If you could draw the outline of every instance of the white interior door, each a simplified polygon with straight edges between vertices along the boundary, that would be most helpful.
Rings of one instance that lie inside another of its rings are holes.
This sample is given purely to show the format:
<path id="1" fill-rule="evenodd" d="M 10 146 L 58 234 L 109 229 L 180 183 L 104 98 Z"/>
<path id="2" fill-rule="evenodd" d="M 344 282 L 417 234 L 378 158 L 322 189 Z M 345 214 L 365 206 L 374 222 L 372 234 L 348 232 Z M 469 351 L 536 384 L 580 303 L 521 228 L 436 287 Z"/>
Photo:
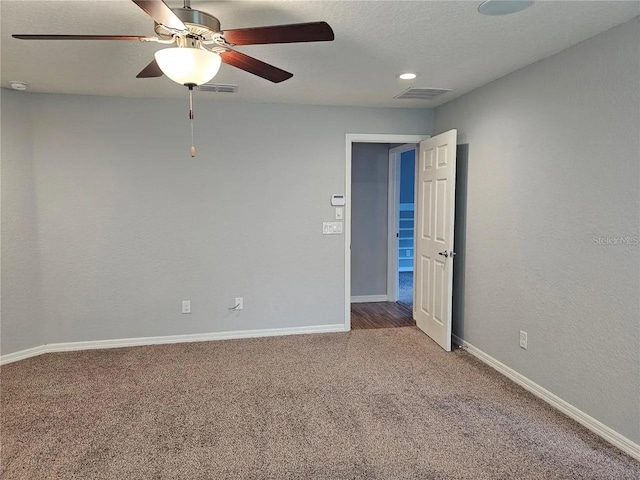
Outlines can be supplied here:
<path id="1" fill-rule="evenodd" d="M 418 165 L 418 186 L 416 210 L 415 279 L 414 318 L 418 327 L 428 335 L 447 351 L 451 351 L 451 321 L 453 266 L 454 255 L 453 250 L 455 202 L 456 149 L 457 137 L 457 130 L 452 130 L 420 142 Z"/>

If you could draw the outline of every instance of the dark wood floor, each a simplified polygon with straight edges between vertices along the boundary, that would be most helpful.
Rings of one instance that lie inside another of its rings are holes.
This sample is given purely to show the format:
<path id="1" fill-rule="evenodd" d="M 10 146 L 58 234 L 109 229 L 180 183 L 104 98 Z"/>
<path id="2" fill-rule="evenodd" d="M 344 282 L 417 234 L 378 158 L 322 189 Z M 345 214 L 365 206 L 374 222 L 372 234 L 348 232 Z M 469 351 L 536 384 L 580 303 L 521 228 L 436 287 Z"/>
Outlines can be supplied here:
<path id="1" fill-rule="evenodd" d="M 414 326 L 415 322 L 412 317 L 412 312 L 402 305 L 392 302 L 377 302 L 375 303 L 355 303 L 351 304 L 351 329 L 358 329 L 390 328 L 399 327 Z"/>

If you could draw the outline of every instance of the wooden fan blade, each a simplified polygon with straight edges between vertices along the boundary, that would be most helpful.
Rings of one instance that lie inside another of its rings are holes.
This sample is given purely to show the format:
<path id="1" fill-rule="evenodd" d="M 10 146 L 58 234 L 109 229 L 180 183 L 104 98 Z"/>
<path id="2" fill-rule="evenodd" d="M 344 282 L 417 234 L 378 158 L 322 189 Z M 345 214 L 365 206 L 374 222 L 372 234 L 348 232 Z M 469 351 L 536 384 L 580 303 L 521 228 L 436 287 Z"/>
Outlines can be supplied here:
<path id="1" fill-rule="evenodd" d="M 151 63 L 144 68 L 135 78 L 150 78 L 161 77 L 163 74 L 155 59 Z"/>
<path id="2" fill-rule="evenodd" d="M 11 37 L 26 40 L 114 40 L 137 41 L 141 41 L 145 39 L 155 38 L 156 37 L 140 36 L 131 36 L 109 35 L 53 35 L 49 34 L 39 35 L 16 34 Z"/>
<path id="3" fill-rule="evenodd" d="M 165 3 L 161 0 L 131 0 L 144 11 L 157 23 L 176 30 L 186 31 L 188 29 L 185 25 Z"/>
<path id="4" fill-rule="evenodd" d="M 286 80 L 292 77 L 293 74 L 266 63 L 259 60 L 236 51 L 228 51 L 221 54 L 222 62 L 253 74 L 268 80 L 274 83 L 278 83 Z"/>
<path id="5" fill-rule="evenodd" d="M 332 28 L 325 22 L 314 22 L 310 23 L 304 23 L 274 26 L 251 28 L 228 30 L 224 31 L 223 35 L 226 41 L 232 44 L 241 45 L 285 43 L 327 41 L 333 41 L 335 37 Z"/>

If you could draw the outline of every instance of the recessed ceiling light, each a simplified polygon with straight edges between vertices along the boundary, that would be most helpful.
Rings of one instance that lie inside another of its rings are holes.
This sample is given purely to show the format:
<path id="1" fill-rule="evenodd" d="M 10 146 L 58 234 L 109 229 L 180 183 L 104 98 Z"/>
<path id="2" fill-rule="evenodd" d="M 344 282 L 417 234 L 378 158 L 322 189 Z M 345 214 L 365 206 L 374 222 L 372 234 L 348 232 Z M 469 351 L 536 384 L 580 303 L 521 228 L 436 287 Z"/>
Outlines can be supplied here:
<path id="1" fill-rule="evenodd" d="M 521 11 L 531 6 L 535 2 L 528 0 L 486 0 L 478 7 L 478 11 L 482 14 L 491 16 L 513 14 Z"/>
<path id="2" fill-rule="evenodd" d="M 418 75 L 419 74 L 408 72 L 404 73 L 402 73 L 398 75 L 398 79 L 399 78 L 403 80 L 410 80 L 415 79 Z"/>

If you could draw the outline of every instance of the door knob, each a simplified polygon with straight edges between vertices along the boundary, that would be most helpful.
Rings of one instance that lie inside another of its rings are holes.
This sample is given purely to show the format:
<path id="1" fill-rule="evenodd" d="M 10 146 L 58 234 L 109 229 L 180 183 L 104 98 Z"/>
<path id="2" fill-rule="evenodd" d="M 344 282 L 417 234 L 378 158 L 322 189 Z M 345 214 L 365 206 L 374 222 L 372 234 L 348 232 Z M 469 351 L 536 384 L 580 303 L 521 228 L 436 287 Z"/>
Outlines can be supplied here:
<path id="1" fill-rule="evenodd" d="M 446 258 L 450 257 L 449 256 L 453 257 L 457 254 L 456 253 L 452 251 L 448 251 L 446 250 L 442 252 L 439 252 L 439 255 L 441 255 L 445 257 Z"/>

